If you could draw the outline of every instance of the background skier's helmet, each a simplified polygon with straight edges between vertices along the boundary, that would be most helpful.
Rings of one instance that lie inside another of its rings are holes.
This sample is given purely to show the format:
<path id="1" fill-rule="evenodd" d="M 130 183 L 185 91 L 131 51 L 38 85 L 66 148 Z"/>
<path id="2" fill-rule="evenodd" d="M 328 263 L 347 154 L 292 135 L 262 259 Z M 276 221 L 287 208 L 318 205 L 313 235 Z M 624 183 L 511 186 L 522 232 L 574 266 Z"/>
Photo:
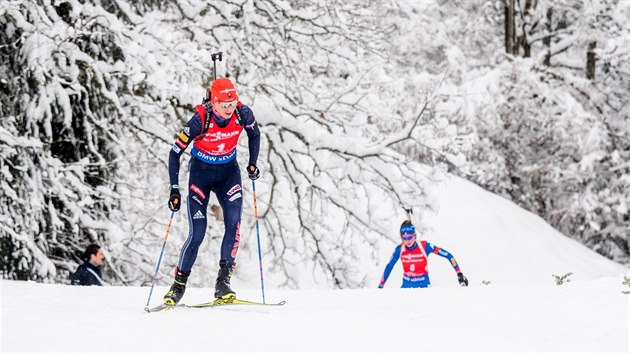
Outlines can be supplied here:
<path id="1" fill-rule="evenodd" d="M 409 220 L 405 220 L 401 225 L 400 230 L 400 234 L 402 239 L 405 240 L 409 240 L 415 237 L 415 233 L 416 233 L 414 225 Z"/>
<path id="2" fill-rule="evenodd" d="M 238 100 L 238 96 L 234 86 L 230 79 L 224 78 L 219 78 L 214 81 L 211 85 L 210 89 L 210 98 L 212 102 L 226 102 L 231 101 Z"/>

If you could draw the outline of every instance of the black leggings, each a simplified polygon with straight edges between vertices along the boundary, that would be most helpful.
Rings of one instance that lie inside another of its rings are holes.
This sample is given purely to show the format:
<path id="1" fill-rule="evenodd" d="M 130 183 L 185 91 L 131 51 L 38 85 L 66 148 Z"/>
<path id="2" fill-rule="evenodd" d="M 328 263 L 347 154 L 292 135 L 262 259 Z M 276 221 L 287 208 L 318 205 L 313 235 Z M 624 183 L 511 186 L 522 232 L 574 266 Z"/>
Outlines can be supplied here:
<path id="1" fill-rule="evenodd" d="M 199 247 L 204 239 L 207 226 L 206 212 L 210 196 L 210 192 L 214 192 L 223 211 L 225 231 L 221 247 L 221 260 L 234 261 L 238 250 L 240 237 L 240 224 L 242 212 L 242 184 L 239 167 L 236 159 L 225 164 L 209 164 L 193 157 L 190 162 L 189 173 L 188 209 L 189 231 L 188 237 L 182 248 L 178 265 L 179 270 L 185 272 L 190 271 L 196 259 Z"/>

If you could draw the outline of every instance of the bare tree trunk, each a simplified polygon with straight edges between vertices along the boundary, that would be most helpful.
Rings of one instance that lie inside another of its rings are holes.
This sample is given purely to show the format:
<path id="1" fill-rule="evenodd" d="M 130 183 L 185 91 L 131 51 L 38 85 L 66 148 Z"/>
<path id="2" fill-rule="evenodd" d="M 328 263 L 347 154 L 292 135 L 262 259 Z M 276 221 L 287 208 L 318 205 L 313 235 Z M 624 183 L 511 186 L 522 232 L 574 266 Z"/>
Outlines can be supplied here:
<path id="1" fill-rule="evenodd" d="M 504 0 L 505 18 L 505 47 L 506 53 L 511 54 L 516 54 L 516 47 L 517 49 L 515 34 L 515 20 L 514 16 L 515 10 L 515 0 Z"/>
<path id="2" fill-rule="evenodd" d="M 597 59 L 595 51 L 597 45 L 597 41 L 593 41 L 588 44 L 587 58 L 586 69 L 586 75 L 587 79 L 592 80 L 596 79 L 595 78 L 596 70 L 596 63 Z"/>
<path id="3" fill-rule="evenodd" d="M 521 37 L 521 46 L 522 46 L 524 50 L 523 57 L 527 58 L 531 57 L 531 47 L 529 43 L 527 41 L 526 37 L 522 36 L 524 37 Z"/>
<path id="4" fill-rule="evenodd" d="M 527 25 L 530 24 L 531 18 L 530 20 L 528 16 L 532 7 L 532 0 L 525 0 L 525 7 L 521 14 L 521 22 L 522 32 L 521 36 L 519 36 L 518 40 L 518 44 L 522 47 L 524 51 L 523 53 L 523 57 L 527 58 L 531 57 L 531 46 L 528 41 L 528 30 Z M 516 53 L 519 50 L 515 50 Z"/>
<path id="5" fill-rule="evenodd" d="M 547 52 L 544 59 L 544 65 L 549 66 L 550 66 L 551 52 L 551 34 L 553 26 L 552 25 L 553 12 L 553 8 L 549 7 L 547 10 L 546 18 L 547 20 L 546 26 L 547 30 L 547 34 L 543 41 L 544 46 L 547 48 Z"/>

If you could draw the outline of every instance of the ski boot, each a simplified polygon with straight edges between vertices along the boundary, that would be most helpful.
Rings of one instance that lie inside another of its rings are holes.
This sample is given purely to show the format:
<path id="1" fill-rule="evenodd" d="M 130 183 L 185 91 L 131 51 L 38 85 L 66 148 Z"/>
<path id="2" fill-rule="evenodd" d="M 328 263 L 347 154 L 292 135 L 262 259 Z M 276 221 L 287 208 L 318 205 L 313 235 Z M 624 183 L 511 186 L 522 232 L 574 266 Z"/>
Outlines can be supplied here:
<path id="1" fill-rule="evenodd" d="M 190 272 L 183 272 L 178 269 L 176 269 L 174 281 L 170 289 L 164 297 L 164 303 L 167 305 L 174 306 L 180 301 L 184 294 L 188 277 L 190 274 Z"/>
<path id="2" fill-rule="evenodd" d="M 222 299 L 226 299 L 235 298 L 235 293 L 230 287 L 230 279 L 232 275 L 235 264 L 234 262 L 230 262 L 226 260 L 221 260 L 219 264 L 220 266 L 215 286 L 215 298 Z"/>

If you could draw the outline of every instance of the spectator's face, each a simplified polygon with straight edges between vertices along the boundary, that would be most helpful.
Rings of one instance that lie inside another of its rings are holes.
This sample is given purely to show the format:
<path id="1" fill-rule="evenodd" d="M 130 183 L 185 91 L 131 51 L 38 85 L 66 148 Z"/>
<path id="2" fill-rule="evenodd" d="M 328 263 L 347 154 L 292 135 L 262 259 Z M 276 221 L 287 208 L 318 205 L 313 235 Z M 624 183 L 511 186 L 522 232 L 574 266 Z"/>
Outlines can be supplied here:
<path id="1" fill-rule="evenodd" d="M 103 249 L 98 249 L 97 253 L 95 254 L 90 255 L 90 262 L 98 266 L 99 266 L 103 265 L 104 261 L 104 256 L 102 250 Z"/>

